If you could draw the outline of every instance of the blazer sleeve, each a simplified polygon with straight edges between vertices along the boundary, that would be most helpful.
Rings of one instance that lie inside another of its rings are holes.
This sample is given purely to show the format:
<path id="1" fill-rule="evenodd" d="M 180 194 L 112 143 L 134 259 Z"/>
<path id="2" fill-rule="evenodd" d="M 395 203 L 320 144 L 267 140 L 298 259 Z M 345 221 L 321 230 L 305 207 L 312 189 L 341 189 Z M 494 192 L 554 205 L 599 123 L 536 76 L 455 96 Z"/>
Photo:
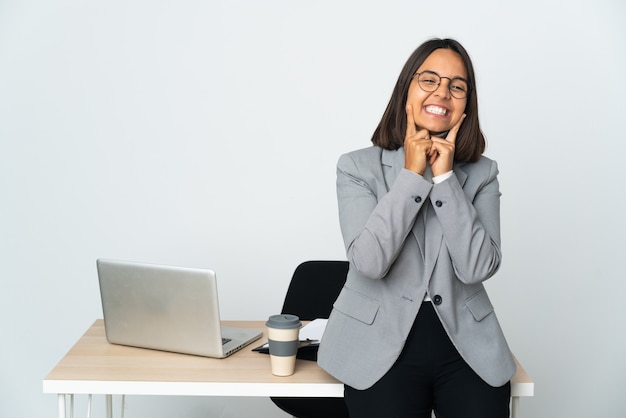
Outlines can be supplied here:
<path id="1" fill-rule="evenodd" d="M 500 192 L 497 176 L 498 172 L 497 163 L 492 160 L 484 159 L 481 164 L 476 164 L 463 189 L 455 175 L 434 187 L 429 197 L 442 228 L 444 240 L 457 278 L 467 284 L 482 282 L 495 274 L 501 263 L 500 220 Z"/>
<path id="2" fill-rule="evenodd" d="M 341 156 L 337 165 L 337 193 L 340 224 L 348 259 L 363 275 L 372 279 L 381 279 L 386 275 L 402 248 L 406 238 L 411 231 L 418 213 L 433 186 L 421 176 L 404 169 L 399 174 L 388 192 L 383 186 L 385 183 L 380 162 L 358 160 L 353 153 Z"/>

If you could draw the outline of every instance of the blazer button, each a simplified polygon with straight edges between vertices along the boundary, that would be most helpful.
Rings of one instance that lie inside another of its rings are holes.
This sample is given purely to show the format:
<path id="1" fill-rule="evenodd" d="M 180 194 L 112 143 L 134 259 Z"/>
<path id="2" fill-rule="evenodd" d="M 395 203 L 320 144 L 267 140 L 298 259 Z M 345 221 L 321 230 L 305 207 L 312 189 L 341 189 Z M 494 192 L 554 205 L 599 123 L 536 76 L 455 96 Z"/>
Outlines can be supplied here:
<path id="1" fill-rule="evenodd" d="M 437 207 L 441 207 L 443 205 L 442 201 L 438 200 L 435 202 L 435 204 Z"/>
<path id="2" fill-rule="evenodd" d="M 435 295 L 432 300 L 435 305 L 440 305 L 442 302 L 443 301 L 441 296 L 439 295 Z"/>
<path id="3" fill-rule="evenodd" d="M 416 203 L 420 203 L 422 200 L 422 199 L 420 196 L 416 196 L 414 200 L 415 200 Z"/>

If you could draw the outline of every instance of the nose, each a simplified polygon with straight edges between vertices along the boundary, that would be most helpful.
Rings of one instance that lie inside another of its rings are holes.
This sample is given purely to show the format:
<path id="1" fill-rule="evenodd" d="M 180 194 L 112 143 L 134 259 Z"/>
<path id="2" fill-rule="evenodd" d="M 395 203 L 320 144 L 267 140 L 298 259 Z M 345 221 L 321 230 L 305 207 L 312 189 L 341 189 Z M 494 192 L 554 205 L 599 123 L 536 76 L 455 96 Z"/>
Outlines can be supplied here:
<path id="1" fill-rule="evenodd" d="M 440 97 L 447 99 L 451 97 L 450 90 L 450 86 L 451 80 L 445 77 L 441 77 L 440 82 L 436 90 L 435 89 L 435 94 L 439 96 Z M 444 86 L 444 82 L 446 83 Z"/>

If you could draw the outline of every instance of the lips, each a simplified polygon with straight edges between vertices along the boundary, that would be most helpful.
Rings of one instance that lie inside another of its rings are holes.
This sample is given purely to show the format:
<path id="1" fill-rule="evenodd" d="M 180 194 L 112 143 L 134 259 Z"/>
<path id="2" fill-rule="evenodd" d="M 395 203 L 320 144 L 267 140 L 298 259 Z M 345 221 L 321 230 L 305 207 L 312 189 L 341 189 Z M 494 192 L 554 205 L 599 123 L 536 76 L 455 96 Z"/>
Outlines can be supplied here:
<path id="1" fill-rule="evenodd" d="M 445 108 L 440 106 L 434 105 L 426 105 L 424 108 L 426 112 L 439 116 L 447 116 L 449 110 Z"/>

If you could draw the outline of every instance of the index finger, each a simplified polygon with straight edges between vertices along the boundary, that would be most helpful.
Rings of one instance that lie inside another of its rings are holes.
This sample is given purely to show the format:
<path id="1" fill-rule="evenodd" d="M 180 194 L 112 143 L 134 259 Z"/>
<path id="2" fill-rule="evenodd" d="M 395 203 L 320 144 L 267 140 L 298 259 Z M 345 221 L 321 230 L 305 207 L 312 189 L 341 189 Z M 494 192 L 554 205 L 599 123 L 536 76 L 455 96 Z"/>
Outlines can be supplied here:
<path id="1" fill-rule="evenodd" d="M 414 135 L 417 131 L 417 129 L 414 121 L 412 104 L 411 106 L 410 104 L 406 106 L 407 121 L 406 132 L 406 137 Z"/>
<path id="2" fill-rule="evenodd" d="M 459 120 L 450 130 L 446 138 L 449 142 L 455 143 L 457 134 L 459 130 L 462 123 L 466 117 L 466 114 L 463 114 L 461 118 Z"/>

